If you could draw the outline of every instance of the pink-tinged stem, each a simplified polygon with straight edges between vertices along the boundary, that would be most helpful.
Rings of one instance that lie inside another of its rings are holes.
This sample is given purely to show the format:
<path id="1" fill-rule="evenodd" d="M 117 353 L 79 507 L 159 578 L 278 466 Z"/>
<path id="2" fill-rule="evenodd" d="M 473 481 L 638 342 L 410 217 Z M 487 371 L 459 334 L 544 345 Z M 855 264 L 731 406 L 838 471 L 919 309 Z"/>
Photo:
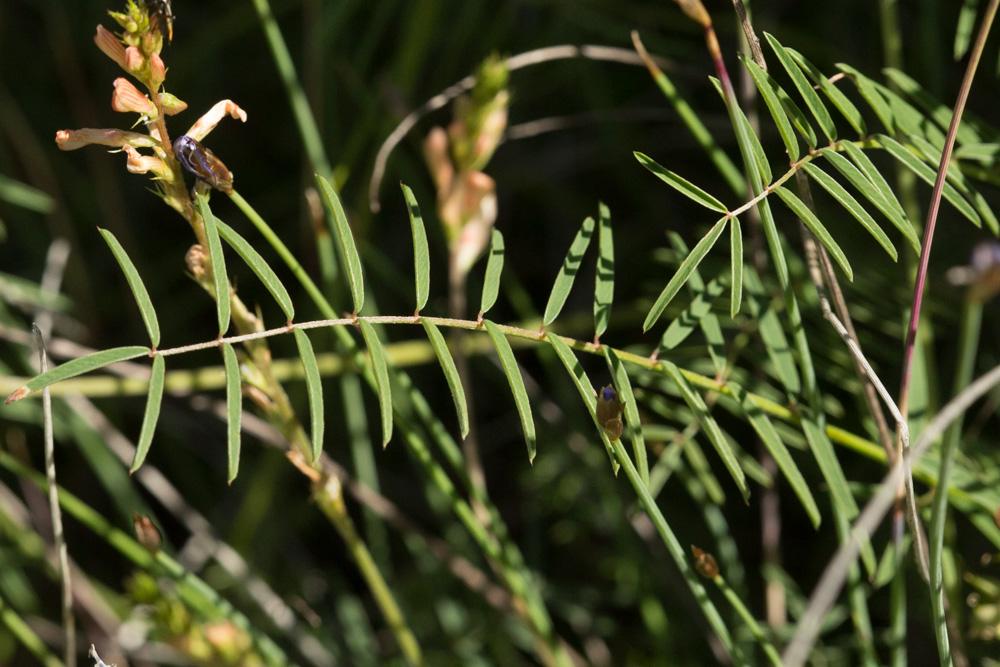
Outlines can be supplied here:
<path id="1" fill-rule="evenodd" d="M 898 405 L 904 416 L 908 413 L 908 399 L 917 331 L 919 326 L 923 297 L 925 290 L 931 250 L 945 180 L 956 138 L 957 132 L 988 35 L 997 11 L 1000 0 L 990 0 L 968 63 L 956 103 L 939 165 L 926 220 L 918 269 L 915 283 L 913 300 L 907 333 L 902 370 L 900 394 Z"/>

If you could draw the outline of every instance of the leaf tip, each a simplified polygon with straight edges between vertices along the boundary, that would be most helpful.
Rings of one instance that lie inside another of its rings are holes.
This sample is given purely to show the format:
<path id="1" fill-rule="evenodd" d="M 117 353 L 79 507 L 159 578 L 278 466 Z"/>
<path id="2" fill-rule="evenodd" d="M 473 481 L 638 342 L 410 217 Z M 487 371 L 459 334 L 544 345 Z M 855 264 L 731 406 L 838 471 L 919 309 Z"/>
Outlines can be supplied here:
<path id="1" fill-rule="evenodd" d="M 21 400 L 27 396 L 30 392 L 27 386 L 21 386 L 8 395 L 4 402 L 4 405 L 8 405 Z"/>

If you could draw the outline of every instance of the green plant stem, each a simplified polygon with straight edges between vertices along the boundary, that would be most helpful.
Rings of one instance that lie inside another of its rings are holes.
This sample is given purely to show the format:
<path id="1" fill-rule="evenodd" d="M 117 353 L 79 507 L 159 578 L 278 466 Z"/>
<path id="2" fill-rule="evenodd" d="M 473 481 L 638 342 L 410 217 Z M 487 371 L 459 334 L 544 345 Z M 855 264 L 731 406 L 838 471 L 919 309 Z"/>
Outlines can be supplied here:
<path id="1" fill-rule="evenodd" d="M 665 547 L 687 583 L 712 630 L 716 635 L 727 653 L 734 657 L 734 645 L 727 626 L 709 597 L 698 576 L 689 564 L 686 553 L 664 517 L 623 446 L 619 438 L 611 443 L 615 456 L 624 471 L 644 510 L 652 522 Z"/>
<path id="2" fill-rule="evenodd" d="M 63 667 L 63 663 L 49 651 L 46 645 L 16 611 L 7 604 L 2 596 L 0 596 L 0 621 L 21 645 L 34 656 L 37 661 L 45 667 Z"/>
<path id="3" fill-rule="evenodd" d="M 180 598 L 194 610 L 230 620 L 235 626 L 248 633 L 259 652 L 269 665 L 287 665 L 291 664 L 280 647 L 267 636 L 253 627 L 248 619 L 209 585 L 174 559 L 161 550 L 154 555 L 125 532 L 115 527 L 101 514 L 63 488 L 59 488 L 58 496 L 60 505 L 66 513 L 74 518 L 138 567 L 158 575 L 166 575 L 174 581 Z M 47 490 L 47 483 L 44 476 L 29 468 L 9 454 L 0 450 L 0 466 L 21 478 L 29 481 L 42 490 Z"/>
<path id="4" fill-rule="evenodd" d="M 268 0 L 252 0 L 263 28 L 266 39 L 285 88 L 309 160 L 317 172 L 324 178 L 329 179 L 331 175 L 331 168 L 326 156 L 318 128 L 311 112 L 308 101 L 298 78 L 292 58 L 272 11 Z"/>
<path id="5" fill-rule="evenodd" d="M 375 600 L 395 636 L 407 662 L 411 665 L 423 665 L 423 660 L 420 648 L 414 635 L 383 578 L 379 569 L 363 541 L 358 534 L 344 504 L 342 488 L 339 481 L 334 477 L 328 477 L 322 484 L 327 487 L 314 494 L 321 511 L 328 516 L 337 529 L 366 581 Z"/>
<path id="6" fill-rule="evenodd" d="M 949 645 L 946 617 L 942 561 L 945 525 L 947 520 L 947 486 L 960 443 L 963 419 L 960 415 L 945 433 L 941 446 L 938 479 L 934 494 L 930 530 L 928 535 L 930 559 L 930 590 L 935 637 L 944 664 Z M 963 309 L 959 339 L 958 357 L 953 386 L 953 395 L 960 393 L 972 380 L 980 335 L 983 309 L 982 303 L 970 293 L 966 297 Z"/>
<path id="7" fill-rule="evenodd" d="M 716 575 L 713 580 L 733 608 L 743 621 L 759 644 L 769 662 L 776 667 L 781 667 L 782 663 L 778 652 L 760 624 L 743 602 L 738 595 L 721 575 Z"/>

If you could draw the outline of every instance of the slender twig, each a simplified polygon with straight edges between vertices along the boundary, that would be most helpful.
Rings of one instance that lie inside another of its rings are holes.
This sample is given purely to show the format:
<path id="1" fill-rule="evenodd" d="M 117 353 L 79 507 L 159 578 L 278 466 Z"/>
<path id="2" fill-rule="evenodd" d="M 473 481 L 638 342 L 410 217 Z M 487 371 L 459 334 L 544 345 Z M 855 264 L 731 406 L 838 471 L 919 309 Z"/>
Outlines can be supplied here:
<path id="1" fill-rule="evenodd" d="M 379 191 L 389 157 L 395 148 L 424 116 L 443 107 L 462 94 L 471 90 L 475 86 L 476 76 L 470 74 L 429 99 L 405 117 L 387 137 L 377 152 L 369 182 L 369 205 L 372 212 L 378 212 L 380 208 Z M 558 45 L 533 50 L 514 55 L 504 60 L 503 64 L 509 72 L 540 64 L 560 60 L 580 58 L 589 60 L 611 62 L 629 65 L 644 65 L 643 60 L 630 50 L 598 45 Z M 663 59 L 656 59 L 659 66 L 669 66 Z"/>
<path id="2" fill-rule="evenodd" d="M 906 464 L 900 457 L 893 465 L 851 529 L 849 539 L 844 540 L 827 566 L 811 597 L 806 611 L 801 618 L 794 636 L 781 658 L 787 667 L 798 667 L 804 664 L 817 637 L 822 620 L 838 596 L 848 570 L 857 557 L 862 544 L 870 538 L 895 500 L 896 489 L 905 476 Z M 904 457 L 911 458 L 910 465 L 915 465 L 939 436 L 977 400 L 1000 383 L 1000 366 L 996 366 L 973 382 L 943 408 L 921 433 L 912 449 L 904 452 Z"/>
<path id="3" fill-rule="evenodd" d="M 48 495 L 54 547 L 57 554 L 62 591 L 61 598 L 62 621 L 65 639 L 64 660 L 67 667 L 76 667 L 76 637 L 75 618 L 73 612 L 73 600 L 71 575 L 56 482 L 51 394 L 47 387 L 42 394 L 44 440 L 45 472 L 48 485 Z M 43 334 L 36 324 L 35 332 L 38 349 L 40 371 L 44 374 L 48 369 L 48 362 Z"/>

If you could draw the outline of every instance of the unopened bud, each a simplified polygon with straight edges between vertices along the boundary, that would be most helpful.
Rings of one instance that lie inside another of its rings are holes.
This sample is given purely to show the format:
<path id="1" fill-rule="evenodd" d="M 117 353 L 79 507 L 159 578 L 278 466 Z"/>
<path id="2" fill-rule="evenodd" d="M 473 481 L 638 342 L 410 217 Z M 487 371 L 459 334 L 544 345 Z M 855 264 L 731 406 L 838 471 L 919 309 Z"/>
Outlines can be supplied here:
<path id="1" fill-rule="evenodd" d="M 133 513 L 133 526 L 137 541 L 151 553 L 155 554 L 162 547 L 162 536 L 159 530 L 148 516 Z"/>
<path id="2" fill-rule="evenodd" d="M 719 569 L 716 561 L 712 555 L 696 546 L 691 545 L 691 549 L 694 560 L 695 569 L 700 575 L 706 578 L 713 579 L 719 575 Z"/>

